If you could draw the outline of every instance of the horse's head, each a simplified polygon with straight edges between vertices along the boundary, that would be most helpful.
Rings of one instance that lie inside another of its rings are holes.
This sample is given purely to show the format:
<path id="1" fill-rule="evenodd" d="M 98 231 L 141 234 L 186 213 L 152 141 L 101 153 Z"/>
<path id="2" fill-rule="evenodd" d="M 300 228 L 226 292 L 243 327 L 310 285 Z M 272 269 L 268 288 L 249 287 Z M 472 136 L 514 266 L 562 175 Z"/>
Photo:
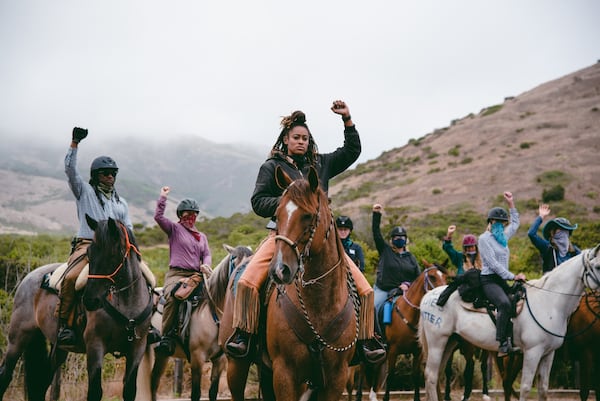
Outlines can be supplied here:
<path id="1" fill-rule="evenodd" d="M 83 301 L 86 308 L 91 311 L 95 310 L 102 306 L 102 301 L 108 291 L 127 286 L 131 282 L 133 275 L 133 270 L 130 265 L 130 253 L 134 252 L 139 255 L 132 232 L 122 223 L 111 218 L 98 222 L 86 214 L 87 223 L 95 232 L 93 241 L 88 249 L 89 269 L 88 281 L 85 287 L 83 295 Z"/>
<path id="2" fill-rule="evenodd" d="M 270 274 L 274 281 L 279 284 L 288 284 L 292 282 L 299 270 L 303 269 L 304 262 L 312 255 L 318 255 L 322 251 L 329 236 L 333 231 L 333 218 L 329 209 L 327 197 L 319 186 L 319 181 L 316 169 L 311 166 L 307 179 L 299 179 L 294 181 L 278 166 L 275 171 L 277 185 L 285 189 L 282 195 L 276 213 L 278 235 L 276 237 L 276 250 L 271 263 Z"/>
<path id="3" fill-rule="evenodd" d="M 422 260 L 422 263 L 425 268 L 422 274 L 422 285 L 425 291 L 426 292 L 436 287 L 447 284 L 448 274 L 447 266 L 448 260 L 441 264 L 435 263 L 430 263 L 426 260 Z"/>

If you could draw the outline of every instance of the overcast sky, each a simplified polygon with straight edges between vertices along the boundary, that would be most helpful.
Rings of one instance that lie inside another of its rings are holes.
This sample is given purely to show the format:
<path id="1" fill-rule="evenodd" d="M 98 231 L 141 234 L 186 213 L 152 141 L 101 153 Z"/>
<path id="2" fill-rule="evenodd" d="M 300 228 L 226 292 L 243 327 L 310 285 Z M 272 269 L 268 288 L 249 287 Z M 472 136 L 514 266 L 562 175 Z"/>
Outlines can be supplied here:
<path id="1" fill-rule="evenodd" d="M 0 140 L 12 136 L 64 141 L 66 147 L 73 125 L 87 127 L 95 138 L 133 135 L 150 139 L 194 134 L 219 143 L 250 142 L 268 151 L 278 135 L 280 117 L 297 109 L 306 111 L 308 123 L 321 152 L 330 152 L 342 143 L 342 122 L 328 109 L 335 98 L 347 101 L 364 144 L 360 161 L 365 161 L 447 125 L 452 121 L 552 80 L 594 64 L 600 57 L 600 2 L 595 0 L 517 0 L 491 1 L 473 0 L 355 1 L 301 0 L 297 1 L 107 0 L 86 1 L 40 0 L 0 0 Z"/>

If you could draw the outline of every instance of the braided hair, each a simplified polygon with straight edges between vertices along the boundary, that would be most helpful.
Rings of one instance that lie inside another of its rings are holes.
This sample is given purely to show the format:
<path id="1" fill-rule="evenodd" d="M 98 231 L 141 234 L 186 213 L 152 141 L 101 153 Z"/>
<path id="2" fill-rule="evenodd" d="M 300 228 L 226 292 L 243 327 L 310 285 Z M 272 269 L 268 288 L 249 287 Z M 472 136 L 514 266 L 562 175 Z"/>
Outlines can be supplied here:
<path id="1" fill-rule="evenodd" d="M 307 151 L 305 156 L 309 164 L 314 165 L 318 152 L 318 148 L 308 127 L 306 124 L 306 115 L 301 111 L 294 111 L 291 115 L 282 117 L 281 124 L 282 130 L 277 140 L 273 146 L 271 152 L 271 156 L 278 154 L 283 154 L 285 157 L 288 153 L 287 145 L 284 142 L 284 137 L 289 134 L 291 129 L 297 126 L 301 126 L 307 129 L 309 136 L 309 142 Z"/>
<path id="2" fill-rule="evenodd" d="M 105 204 L 102 198 L 102 194 L 98 187 L 99 183 L 98 174 L 98 170 L 94 170 L 91 172 L 91 176 L 89 182 L 89 183 L 92 187 L 101 206 L 103 210 L 105 205 Z M 115 196 L 115 200 L 120 203 L 120 198 L 117 192 L 115 187 L 113 185 L 113 195 Z"/>

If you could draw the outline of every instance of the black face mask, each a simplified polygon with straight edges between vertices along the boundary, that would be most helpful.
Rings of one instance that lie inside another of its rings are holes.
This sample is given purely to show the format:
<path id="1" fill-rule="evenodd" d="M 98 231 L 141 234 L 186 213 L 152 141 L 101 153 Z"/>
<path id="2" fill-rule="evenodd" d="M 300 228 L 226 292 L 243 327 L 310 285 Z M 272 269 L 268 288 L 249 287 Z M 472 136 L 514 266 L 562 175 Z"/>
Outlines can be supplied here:
<path id="1" fill-rule="evenodd" d="M 392 244 L 397 248 L 402 248 L 406 246 L 406 238 L 402 237 L 398 238 L 396 238 L 392 240 Z"/>

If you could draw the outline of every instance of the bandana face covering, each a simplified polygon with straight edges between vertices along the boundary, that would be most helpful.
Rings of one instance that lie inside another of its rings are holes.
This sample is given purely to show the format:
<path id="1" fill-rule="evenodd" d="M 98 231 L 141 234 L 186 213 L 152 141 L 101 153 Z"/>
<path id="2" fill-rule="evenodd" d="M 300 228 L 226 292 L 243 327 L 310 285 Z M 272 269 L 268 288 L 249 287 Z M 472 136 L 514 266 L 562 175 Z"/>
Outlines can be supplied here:
<path id="1" fill-rule="evenodd" d="M 557 230 L 553 236 L 552 241 L 555 244 L 560 256 L 563 257 L 565 256 L 568 250 L 569 244 L 569 235 L 567 231 L 559 230 Z"/>
<path id="2" fill-rule="evenodd" d="M 504 226 L 501 222 L 496 222 L 492 224 L 491 228 L 491 232 L 494 237 L 498 243 L 505 247 L 507 246 L 507 240 L 504 231 Z"/>
<path id="3" fill-rule="evenodd" d="M 341 239 L 342 245 L 343 243 L 344 248 L 349 248 L 353 243 L 349 236 L 344 239 Z"/>
<path id="4" fill-rule="evenodd" d="M 188 229 L 193 229 L 196 221 L 197 216 L 194 214 L 189 214 L 180 218 L 180 223 L 185 227 Z"/>

